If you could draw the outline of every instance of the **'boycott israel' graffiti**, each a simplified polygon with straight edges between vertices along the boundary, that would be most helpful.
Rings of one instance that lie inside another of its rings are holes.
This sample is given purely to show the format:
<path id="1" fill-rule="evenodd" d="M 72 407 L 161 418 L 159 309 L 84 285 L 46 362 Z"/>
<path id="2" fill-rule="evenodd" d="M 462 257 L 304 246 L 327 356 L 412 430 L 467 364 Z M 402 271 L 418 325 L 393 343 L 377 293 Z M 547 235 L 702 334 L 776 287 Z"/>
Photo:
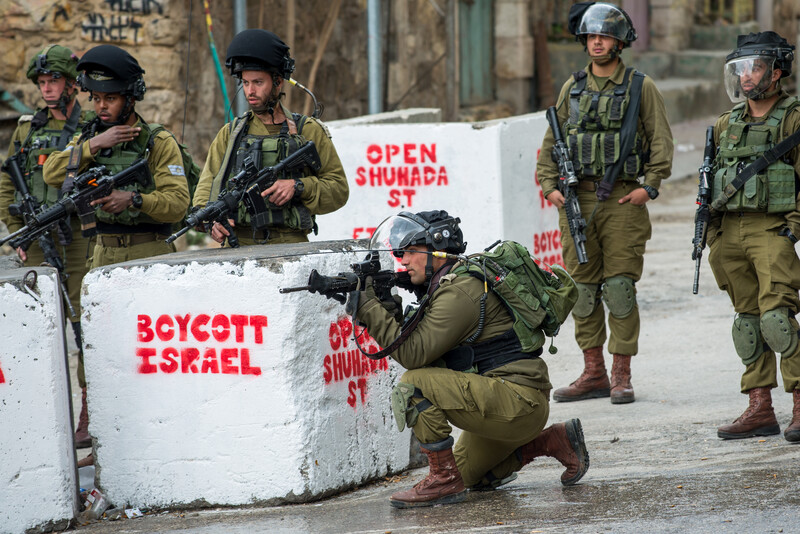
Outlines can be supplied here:
<path id="1" fill-rule="evenodd" d="M 449 185 L 446 168 L 437 161 L 437 143 L 426 144 L 406 143 L 402 144 L 372 144 L 367 147 L 365 156 L 368 164 L 357 167 L 355 183 L 360 187 L 388 188 L 388 206 L 392 208 L 413 208 L 415 195 L 420 187 L 439 187 Z"/>
<path id="2" fill-rule="evenodd" d="M 140 314 L 137 318 L 137 342 L 141 345 L 136 348 L 136 356 L 140 359 L 137 371 L 141 374 L 170 373 L 193 374 L 224 374 L 261 375 L 261 368 L 251 364 L 249 344 L 262 345 L 264 341 L 264 330 L 267 326 L 267 317 L 263 315 L 220 314 L 172 315 L 162 314 L 154 319 L 150 315 Z M 153 343 L 160 346 L 146 346 Z"/>
<path id="3" fill-rule="evenodd" d="M 334 352 L 325 356 L 323 360 L 323 376 L 326 386 L 334 383 L 348 381 L 348 393 L 347 402 L 351 407 L 355 408 L 359 400 L 363 405 L 366 401 L 367 393 L 367 375 L 388 371 L 388 358 L 377 360 L 369 359 L 355 346 L 348 350 L 343 350 L 348 347 L 353 328 L 352 320 L 348 317 L 344 316 L 331 323 L 329 333 L 329 340 L 331 348 Z M 377 343 L 367 332 L 365 328 L 357 326 L 354 331 L 362 347 L 369 353 L 377 353 L 380 349 Z"/>

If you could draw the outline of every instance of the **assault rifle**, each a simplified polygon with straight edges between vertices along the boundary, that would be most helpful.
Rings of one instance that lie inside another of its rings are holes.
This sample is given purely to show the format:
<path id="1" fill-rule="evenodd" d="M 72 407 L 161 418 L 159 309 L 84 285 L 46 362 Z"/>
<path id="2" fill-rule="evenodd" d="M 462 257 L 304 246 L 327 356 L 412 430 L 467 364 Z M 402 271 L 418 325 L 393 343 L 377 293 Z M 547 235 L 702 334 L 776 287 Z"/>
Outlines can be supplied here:
<path id="1" fill-rule="evenodd" d="M 709 126 L 707 129 L 703 163 L 699 170 L 699 179 L 698 194 L 696 202 L 698 206 L 695 216 L 695 228 L 693 242 L 692 259 L 696 261 L 693 285 L 693 294 L 698 294 L 700 269 L 702 254 L 706 244 L 708 225 L 710 214 L 710 184 L 713 160 L 715 151 L 713 135 L 713 126 Z"/>
<path id="2" fill-rule="evenodd" d="M 239 246 L 239 241 L 228 220 L 235 219 L 239 204 L 243 203 L 250 214 L 252 227 L 258 229 L 266 227 L 269 221 L 270 210 L 260 193 L 272 186 L 285 173 L 305 167 L 311 168 L 313 172 L 318 172 L 321 167 L 320 159 L 314 143 L 310 141 L 296 151 L 275 165 L 258 170 L 249 155 L 245 158 L 243 169 L 229 180 L 226 189 L 220 193 L 217 200 L 210 202 L 204 207 L 190 213 L 183 228 L 167 238 L 165 242 L 170 243 L 193 228 L 200 227 L 208 231 L 215 221 L 219 223 L 230 233 L 226 240 L 233 249 Z"/>
<path id="3" fill-rule="evenodd" d="M 586 239 L 585 233 L 586 223 L 582 216 L 577 194 L 578 179 L 575 174 L 572 161 L 559 124 L 555 107 L 551 106 L 546 113 L 546 117 L 554 136 L 553 159 L 557 162 L 559 169 L 559 189 L 564 197 L 564 207 L 570 233 L 574 242 L 579 264 L 584 264 L 588 262 L 585 245 Z"/>
<path id="4" fill-rule="evenodd" d="M 95 206 L 90 205 L 93 201 L 109 195 L 113 189 L 118 189 L 136 182 L 144 187 L 152 180 L 146 158 L 140 160 L 117 174 L 109 175 L 105 166 L 99 166 L 75 177 L 72 192 L 48 208 L 30 217 L 23 228 L 0 240 L 0 245 L 8 241 L 14 246 L 26 247 L 35 239 L 50 231 L 52 226 L 68 219 L 73 213 L 77 213 L 81 223 L 82 235 L 87 238 L 96 234 Z"/>
<path id="5" fill-rule="evenodd" d="M 380 260 L 377 252 L 371 250 L 362 262 L 354 263 L 350 266 L 353 272 L 343 272 L 335 276 L 320 275 L 314 268 L 310 273 L 308 285 L 279 289 L 279 293 L 289 293 L 303 291 L 320 294 L 344 304 L 348 293 L 365 287 L 367 277 L 372 277 L 373 284 L 378 298 L 382 300 L 391 300 L 391 288 L 395 286 L 411 290 L 413 286 L 410 280 L 410 275 L 406 272 L 396 272 L 389 270 L 381 270 Z"/>
<path id="6" fill-rule="evenodd" d="M 29 224 L 43 209 L 38 199 L 31 194 L 23 175 L 20 164 L 21 153 L 19 151 L 4 162 L 1 170 L 9 175 L 15 188 L 22 198 L 18 204 L 10 204 L 9 209 L 10 215 L 22 218 L 25 224 Z M 71 237 L 71 231 L 68 220 L 60 220 L 45 229 L 38 237 L 38 244 L 43 253 L 45 262 L 57 270 L 59 283 L 65 303 L 72 317 L 77 316 L 70 302 L 65 282 L 68 276 L 65 271 L 64 261 L 59 253 L 51 232 L 57 228 L 59 235 L 63 237 L 64 244 L 68 244 Z M 12 248 L 27 250 L 31 242 L 18 239 L 13 240 L 8 239 Z"/>

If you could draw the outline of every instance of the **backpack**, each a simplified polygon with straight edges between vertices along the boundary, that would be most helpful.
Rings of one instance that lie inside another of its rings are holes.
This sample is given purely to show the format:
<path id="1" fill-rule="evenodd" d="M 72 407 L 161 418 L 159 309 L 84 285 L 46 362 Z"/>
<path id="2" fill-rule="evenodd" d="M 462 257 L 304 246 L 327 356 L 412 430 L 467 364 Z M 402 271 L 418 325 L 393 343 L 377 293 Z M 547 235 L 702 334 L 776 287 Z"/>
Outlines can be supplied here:
<path id="1" fill-rule="evenodd" d="M 191 202 L 193 199 L 196 188 L 200 178 L 201 170 L 194 161 L 185 144 L 178 142 L 174 135 L 170 132 L 161 124 L 153 123 L 148 125 L 151 131 L 151 135 L 148 141 L 148 147 L 152 146 L 152 139 L 161 131 L 165 131 L 171 135 L 178 145 L 181 153 L 185 176 L 189 191 L 190 204 L 186 214 L 188 215 L 191 208 Z"/>
<path id="2" fill-rule="evenodd" d="M 551 338 L 550 354 L 558 352 L 552 341 L 578 299 L 578 290 L 571 276 L 559 265 L 551 265 L 552 273 L 540 268 L 523 245 L 513 241 L 502 241 L 492 250 L 470 255 L 467 262 L 458 264 L 451 272 L 459 275 L 467 274 L 486 282 L 505 305 L 514 319 L 513 329 L 519 339 L 523 352 L 534 352 L 544 344 L 543 333 Z"/>

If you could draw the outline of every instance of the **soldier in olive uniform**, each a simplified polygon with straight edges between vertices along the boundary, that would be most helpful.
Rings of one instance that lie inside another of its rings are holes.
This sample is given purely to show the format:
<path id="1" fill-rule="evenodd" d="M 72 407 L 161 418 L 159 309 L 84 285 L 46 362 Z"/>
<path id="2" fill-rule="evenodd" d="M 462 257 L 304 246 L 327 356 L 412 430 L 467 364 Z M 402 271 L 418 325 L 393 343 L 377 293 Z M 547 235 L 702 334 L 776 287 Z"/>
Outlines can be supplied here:
<path id="1" fill-rule="evenodd" d="M 532 353 L 523 353 L 508 310 L 496 295 L 489 291 L 482 311 L 483 282 L 465 272 L 460 272 L 452 260 L 431 256 L 433 251 L 461 254 L 466 249 L 458 219 L 449 216 L 444 210 L 416 213 L 403 212 L 384 221 L 375 231 L 370 249 L 385 249 L 388 244 L 406 269 L 418 296 L 425 296 L 416 314 L 423 314 L 411 332 L 403 328 L 404 340 L 390 356 L 407 369 L 392 395 L 392 406 L 400 426 L 411 426 L 431 467 L 427 477 L 412 488 L 392 495 L 390 504 L 402 508 L 461 502 L 465 497 L 465 488 L 492 489 L 515 478 L 515 472 L 538 456 L 556 457 L 567 469 L 560 479 L 565 486 L 577 483 L 590 465 L 580 421 L 575 419 L 543 429 L 548 418 L 550 385 L 546 363 L 540 358 L 541 346 Z M 382 347 L 390 346 L 400 333 L 402 324 L 397 301 L 380 302 L 368 280 L 366 290 L 358 295 L 357 318 Z M 461 371 L 464 351 L 469 352 L 474 371 Z M 451 423 L 464 431 L 453 448 Z"/>
<path id="2" fill-rule="evenodd" d="M 216 199 L 230 178 L 243 169 L 245 157 L 250 156 L 258 169 L 273 166 L 309 141 L 314 141 L 320 157 L 321 168 L 317 174 L 299 172 L 278 180 L 262 194 L 268 202 L 270 222 L 264 227 L 256 228 L 251 225 L 251 217 L 242 203 L 236 218 L 230 221 L 242 245 L 306 242 L 308 233 L 317 230 L 315 216 L 335 211 L 345 204 L 349 195 L 349 188 L 343 168 L 326 126 L 316 118 L 290 112 L 281 101 L 283 84 L 289 80 L 294 68 L 294 59 L 289 56 L 289 47 L 273 33 L 259 29 L 250 29 L 236 34 L 227 51 L 226 65 L 241 84 L 251 109 L 246 114 L 223 126 L 210 146 L 206 162 L 193 198 L 193 205 L 201 207 Z M 229 231 L 215 222 L 210 234 L 217 242 L 223 243 Z"/>
<path id="3" fill-rule="evenodd" d="M 788 152 L 769 157 L 770 166 L 740 185 L 734 181 L 748 166 L 789 136 L 800 130 L 800 99 L 788 95 L 781 87 L 781 79 L 790 75 L 794 48 L 774 31 L 739 36 L 736 50 L 727 57 L 725 68 L 725 85 L 731 100 L 738 105 L 718 118 L 714 128 L 714 137 L 718 150 L 715 161 L 715 176 L 711 185 L 712 213 L 708 231 L 709 261 L 719 287 L 728 293 L 736 312 L 732 332 L 734 346 L 745 367 L 740 390 L 749 395 L 749 407 L 733 423 L 719 427 L 717 436 L 727 439 L 779 434 L 780 428 L 772 407 L 771 389 L 777 387 L 776 353 L 780 353 L 780 365 L 784 389 L 793 394 L 793 418 L 784 433 L 786 441 L 800 442 L 800 328 L 796 319 L 800 306 L 800 264 L 795 245 L 800 235 L 800 151 L 796 141 Z"/>
<path id="4" fill-rule="evenodd" d="M 52 187 L 70 189 L 69 179 L 95 166 L 103 165 L 112 173 L 120 172 L 142 157 L 147 156 L 151 180 L 145 187 L 137 183 L 112 191 L 108 196 L 95 200 L 97 240 L 91 261 L 91 267 L 99 267 L 125 261 L 169 253 L 175 251 L 174 245 L 165 243 L 164 239 L 172 233 L 172 224 L 180 222 L 186 214 L 190 201 L 181 152 L 173 135 L 162 128 L 153 134 L 150 127 L 135 111 L 135 102 L 142 99 L 146 90 L 143 78 L 144 71 L 130 54 L 114 45 L 101 45 L 86 52 L 77 65 L 79 72 L 78 82 L 83 90 L 89 91 L 97 116 L 84 129 L 80 137 L 74 140 L 64 151 L 52 153 L 44 165 L 44 181 Z M 78 463 L 86 465 L 94 461 L 91 455 Z"/>
<path id="5" fill-rule="evenodd" d="M 589 2 L 572 5 L 570 12 L 570 30 L 587 50 L 590 61 L 585 69 L 575 73 L 563 86 L 558 99 L 557 116 L 571 153 L 578 180 L 578 197 L 583 217 L 587 220 L 586 237 L 587 264 L 579 264 L 572 239 L 562 239 L 565 266 L 579 287 L 579 298 L 572 312 L 576 339 L 584 355 L 585 369 L 575 382 L 554 392 L 555 401 L 571 401 L 608 396 L 614 404 L 630 403 L 635 400 L 631 379 L 631 357 L 637 353 L 640 323 L 635 284 L 642 275 L 645 245 L 652 235 L 646 203 L 657 197 L 661 181 L 670 175 L 673 150 L 672 137 L 662 96 L 650 78 L 624 65 L 620 57 L 621 50 L 637 37 L 629 17 L 623 10 L 610 4 Z M 547 129 L 536 170 L 546 198 L 560 209 L 564 204 L 564 196 L 558 188 L 558 168 L 550 156 L 554 143 L 553 132 Z M 609 350 L 614 356 L 609 383 L 603 355 L 603 346 L 607 338 L 603 300 L 609 310 Z M 564 210 L 559 209 L 561 235 L 568 235 L 569 228 Z M 626 140 L 631 144 L 630 154 L 620 154 Z M 628 115 L 639 100 L 638 117 Z"/>
<path id="6" fill-rule="evenodd" d="M 43 164 L 52 153 L 64 149 L 76 133 L 95 115 L 91 112 L 83 111 L 76 98 L 78 87 L 76 83 L 78 58 L 68 48 L 58 45 L 49 45 L 33 57 L 28 65 L 27 76 L 38 88 L 47 106 L 33 114 L 21 117 L 8 150 L 8 158 L 21 151 L 25 162 L 21 169 L 30 192 L 45 208 L 53 204 L 60 198 L 58 189 L 46 185 L 43 179 Z M 88 433 L 88 424 L 82 347 L 80 329 L 80 291 L 82 278 L 87 272 L 87 257 L 90 252 L 90 241 L 82 235 L 76 214 L 70 220 L 70 235 L 53 236 L 54 243 L 69 242 L 56 247 L 67 275 L 66 284 L 69 301 L 75 313 L 70 319 L 79 351 L 78 380 L 82 390 L 82 406 L 75 435 L 75 444 L 77 448 L 91 447 L 91 439 Z M 9 207 L 21 201 L 20 193 L 16 190 L 8 174 L 0 172 L 0 217 L 7 225 L 10 232 L 18 231 L 24 224 L 22 218 L 10 215 Z M 25 250 L 17 248 L 17 253 L 26 265 L 38 265 L 45 262 L 44 253 L 36 240 Z"/>

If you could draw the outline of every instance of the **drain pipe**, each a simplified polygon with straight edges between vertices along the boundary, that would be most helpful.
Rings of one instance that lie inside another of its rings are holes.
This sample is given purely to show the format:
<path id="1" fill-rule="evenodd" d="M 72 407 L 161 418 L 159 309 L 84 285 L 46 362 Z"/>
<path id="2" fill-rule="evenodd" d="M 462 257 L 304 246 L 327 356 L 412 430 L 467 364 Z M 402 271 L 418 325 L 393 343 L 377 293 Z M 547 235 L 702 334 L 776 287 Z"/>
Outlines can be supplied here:
<path id="1" fill-rule="evenodd" d="M 234 0 L 234 34 L 237 34 L 247 29 L 247 0 Z M 237 90 L 235 101 L 236 114 L 239 116 L 243 115 L 248 109 L 248 105 L 242 92 Z"/>
<path id="2" fill-rule="evenodd" d="M 380 0 L 368 0 L 367 13 L 368 35 L 368 113 L 373 114 L 382 112 L 382 73 L 383 69 L 382 58 L 381 12 L 380 7 Z"/>
<path id="3" fill-rule="evenodd" d="M 0 102 L 3 102 L 10 106 L 13 110 L 21 114 L 31 114 L 35 111 L 28 107 L 11 93 L 7 91 L 0 85 Z"/>

